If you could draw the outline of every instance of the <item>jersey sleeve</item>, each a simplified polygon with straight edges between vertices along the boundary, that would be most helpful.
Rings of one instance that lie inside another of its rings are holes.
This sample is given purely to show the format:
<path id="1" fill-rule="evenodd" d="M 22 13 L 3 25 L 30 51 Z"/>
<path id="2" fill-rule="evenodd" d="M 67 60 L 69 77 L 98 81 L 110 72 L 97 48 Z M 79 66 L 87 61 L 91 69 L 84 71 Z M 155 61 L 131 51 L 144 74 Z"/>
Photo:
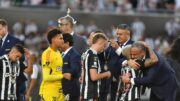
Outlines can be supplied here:
<path id="1" fill-rule="evenodd" d="M 42 54 L 42 68 L 43 72 L 42 70 L 43 74 L 43 80 L 46 81 L 55 81 L 60 80 L 64 77 L 63 76 L 62 74 L 54 75 L 51 74 L 52 70 L 50 66 L 51 60 L 50 59 L 51 51 L 48 51 Z"/>
<path id="2" fill-rule="evenodd" d="M 32 80 L 33 79 L 37 79 L 38 75 L 38 70 L 39 72 L 38 67 L 39 66 L 33 65 L 33 73 L 31 75 Z"/>
<path id="3" fill-rule="evenodd" d="M 89 68 L 92 69 L 97 69 L 98 67 L 98 57 L 95 55 L 90 55 L 89 60 Z"/>

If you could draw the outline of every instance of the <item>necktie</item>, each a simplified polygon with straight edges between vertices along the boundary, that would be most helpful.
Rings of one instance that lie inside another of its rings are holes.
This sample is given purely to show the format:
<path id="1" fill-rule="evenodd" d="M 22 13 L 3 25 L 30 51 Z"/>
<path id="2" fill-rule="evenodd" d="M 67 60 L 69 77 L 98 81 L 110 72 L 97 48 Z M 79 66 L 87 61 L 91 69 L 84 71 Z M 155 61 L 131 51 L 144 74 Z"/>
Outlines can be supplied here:
<path id="1" fill-rule="evenodd" d="M 62 57 L 66 56 L 65 55 L 64 51 L 62 54 Z"/>
<path id="2" fill-rule="evenodd" d="M 123 44 L 120 44 L 120 47 L 123 48 Z"/>
<path id="3" fill-rule="evenodd" d="M 3 42 L 1 38 L 0 40 L 0 49 L 2 46 L 2 42 Z"/>

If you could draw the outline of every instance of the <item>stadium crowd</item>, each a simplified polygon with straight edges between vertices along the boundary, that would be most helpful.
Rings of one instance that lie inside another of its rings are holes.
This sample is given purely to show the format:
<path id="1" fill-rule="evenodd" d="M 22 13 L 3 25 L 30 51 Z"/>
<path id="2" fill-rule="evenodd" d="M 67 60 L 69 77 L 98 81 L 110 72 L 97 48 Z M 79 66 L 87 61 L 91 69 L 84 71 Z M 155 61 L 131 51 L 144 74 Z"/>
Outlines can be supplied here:
<path id="1" fill-rule="evenodd" d="M 33 6 L 35 7 L 40 6 L 57 7 L 64 11 L 68 8 L 70 8 L 74 11 L 78 11 L 93 12 L 91 11 L 98 12 L 114 12 L 118 13 L 120 12 L 133 13 L 134 11 L 141 12 L 171 12 L 175 11 L 179 12 L 180 6 L 180 1 L 178 0 L 1 0 L 0 3 L 2 7 L 21 6 Z"/>

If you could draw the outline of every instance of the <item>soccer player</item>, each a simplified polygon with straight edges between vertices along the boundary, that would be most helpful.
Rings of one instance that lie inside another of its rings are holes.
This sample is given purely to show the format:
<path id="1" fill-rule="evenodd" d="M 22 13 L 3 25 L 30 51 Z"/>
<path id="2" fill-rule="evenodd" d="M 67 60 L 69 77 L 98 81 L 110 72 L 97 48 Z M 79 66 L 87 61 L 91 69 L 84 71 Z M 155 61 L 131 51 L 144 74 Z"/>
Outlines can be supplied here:
<path id="1" fill-rule="evenodd" d="M 107 40 L 105 36 L 102 34 L 98 34 L 93 37 L 92 44 L 90 48 L 90 49 L 85 52 L 84 57 L 85 57 L 83 63 L 83 71 L 84 75 L 83 76 L 82 93 L 82 100 L 85 101 L 97 101 L 100 96 L 100 88 L 101 84 L 100 80 L 104 78 L 108 78 L 112 75 L 111 74 L 109 71 L 101 73 L 101 69 L 100 64 L 98 57 L 98 53 L 102 52 L 104 49 L 105 44 Z"/>
<path id="2" fill-rule="evenodd" d="M 0 101 L 17 101 L 17 97 L 16 92 L 17 94 L 16 86 L 17 82 L 17 78 L 19 75 L 20 71 L 20 67 L 19 60 L 25 52 L 25 50 L 21 45 L 14 45 L 11 49 L 9 53 L 4 55 L 0 57 L 0 80 L 1 78 L 0 83 Z M 27 50 L 26 50 L 27 53 L 29 51 Z"/>
<path id="3" fill-rule="evenodd" d="M 64 101 L 64 98 L 62 90 L 62 85 L 61 81 L 63 77 L 62 71 L 62 67 L 63 63 L 62 57 L 58 49 L 61 48 L 64 42 L 63 38 L 62 33 L 61 31 L 57 29 L 50 30 L 47 36 L 48 41 L 50 45 L 49 46 L 42 54 L 42 60 L 41 58 L 42 67 L 42 71 L 43 77 L 39 93 L 43 101 Z"/>

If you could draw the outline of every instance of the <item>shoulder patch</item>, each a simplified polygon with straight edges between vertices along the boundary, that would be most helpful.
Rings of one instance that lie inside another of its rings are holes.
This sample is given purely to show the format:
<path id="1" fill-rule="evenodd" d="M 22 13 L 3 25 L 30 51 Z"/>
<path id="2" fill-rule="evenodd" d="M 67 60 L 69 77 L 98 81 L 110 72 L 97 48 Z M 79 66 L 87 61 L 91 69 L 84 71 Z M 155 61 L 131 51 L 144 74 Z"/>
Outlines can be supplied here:
<path id="1" fill-rule="evenodd" d="M 49 65 L 50 63 L 50 62 L 49 59 L 50 61 L 50 56 L 51 50 L 48 50 L 46 53 L 46 65 Z"/>
<path id="2" fill-rule="evenodd" d="M 93 61 L 98 61 L 98 57 L 93 57 Z"/>

